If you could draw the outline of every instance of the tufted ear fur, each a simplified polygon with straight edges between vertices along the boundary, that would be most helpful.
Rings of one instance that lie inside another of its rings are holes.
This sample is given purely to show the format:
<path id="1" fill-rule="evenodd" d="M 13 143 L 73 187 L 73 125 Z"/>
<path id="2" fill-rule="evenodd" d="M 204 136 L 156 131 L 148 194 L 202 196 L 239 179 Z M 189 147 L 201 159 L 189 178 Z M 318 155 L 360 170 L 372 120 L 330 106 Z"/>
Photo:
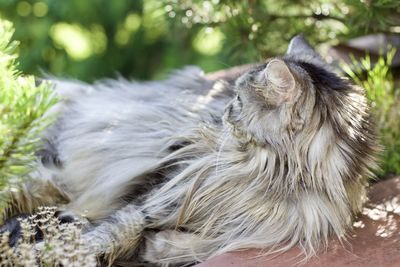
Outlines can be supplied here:
<path id="1" fill-rule="evenodd" d="M 286 64 L 283 60 L 278 59 L 274 59 L 269 62 L 264 71 L 263 74 L 269 85 L 273 87 L 274 96 L 279 104 L 280 103 L 284 102 L 293 98 L 295 91 L 296 83 L 294 77 Z M 271 97 L 271 92 L 269 89 L 267 93 L 270 99 Z"/>
<path id="2" fill-rule="evenodd" d="M 295 85 L 295 81 L 294 78 L 289 69 L 284 62 L 284 61 L 277 59 L 273 59 L 273 60 L 269 62 L 266 68 L 264 73 L 266 77 L 267 80 L 280 89 L 287 91 L 293 89 Z"/>

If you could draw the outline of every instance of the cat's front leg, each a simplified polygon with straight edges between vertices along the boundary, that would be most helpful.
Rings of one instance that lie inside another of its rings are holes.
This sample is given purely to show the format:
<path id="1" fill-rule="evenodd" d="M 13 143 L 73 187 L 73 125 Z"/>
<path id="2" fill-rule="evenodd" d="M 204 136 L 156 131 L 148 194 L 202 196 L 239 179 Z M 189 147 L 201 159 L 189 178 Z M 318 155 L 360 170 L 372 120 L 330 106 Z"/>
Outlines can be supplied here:
<path id="1" fill-rule="evenodd" d="M 109 219 L 93 229 L 93 230 L 83 235 L 82 238 L 86 244 L 90 247 L 95 254 L 100 255 L 104 255 L 111 261 L 117 258 L 129 256 L 134 253 L 142 237 L 145 224 L 145 217 L 142 211 L 138 210 L 136 205 L 131 204 L 123 208 L 117 212 Z"/>

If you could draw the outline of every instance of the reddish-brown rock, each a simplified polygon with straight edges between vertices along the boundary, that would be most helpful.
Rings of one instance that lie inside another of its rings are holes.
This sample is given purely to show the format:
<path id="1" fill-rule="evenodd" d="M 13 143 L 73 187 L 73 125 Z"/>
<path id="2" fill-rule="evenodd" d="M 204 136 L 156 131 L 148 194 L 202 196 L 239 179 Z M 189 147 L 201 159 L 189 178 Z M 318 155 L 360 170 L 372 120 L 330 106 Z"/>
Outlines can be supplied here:
<path id="1" fill-rule="evenodd" d="M 314 267 L 319 266 L 328 267 L 332 266 L 371 267 L 391 267 L 400 266 L 400 177 L 396 177 L 376 184 L 371 187 L 369 195 L 370 200 L 365 206 L 363 213 L 355 223 L 353 231 L 349 233 L 348 242 L 341 244 L 336 240 L 330 241 L 328 250 L 319 252 L 317 256 L 312 258 L 307 262 L 300 266 Z M 251 250 L 239 252 L 228 253 L 214 258 L 208 261 L 198 265 L 198 267 L 228 267 L 239 266 L 243 267 L 282 266 L 288 266 L 297 265 L 302 258 L 298 257 L 300 250 L 296 248 L 274 257 L 268 256 L 260 256 L 259 250 Z"/>

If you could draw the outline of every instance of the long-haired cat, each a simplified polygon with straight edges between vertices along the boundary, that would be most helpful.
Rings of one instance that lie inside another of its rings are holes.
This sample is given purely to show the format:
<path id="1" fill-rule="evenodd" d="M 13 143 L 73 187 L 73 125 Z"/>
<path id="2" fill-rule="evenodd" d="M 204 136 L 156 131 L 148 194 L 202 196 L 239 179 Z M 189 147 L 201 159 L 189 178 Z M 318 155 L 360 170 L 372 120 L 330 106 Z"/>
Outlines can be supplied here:
<path id="1" fill-rule="evenodd" d="M 84 237 L 98 254 L 106 254 L 110 259 L 159 264 L 184 264 L 202 261 L 219 254 L 240 249 L 261 248 L 270 253 L 283 251 L 297 245 L 303 248 L 307 256 L 312 255 L 332 236 L 342 238 L 363 203 L 370 169 L 375 166 L 375 155 L 378 149 L 366 99 L 362 89 L 334 73 L 300 35 L 291 40 L 286 56 L 274 58 L 251 68 L 233 83 L 222 80 L 210 80 L 196 69 L 187 69 L 177 73 L 167 80 L 158 82 L 135 83 L 124 81 L 108 81 L 92 85 L 75 82 L 55 82 L 56 91 L 63 100 L 53 111 L 59 114 L 57 121 L 44 134 L 45 146 L 38 154 L 39 162 L 36 170 L 21 192 L 14 194 L 9 209 L 9 215 L 21 212 L 32 212 L 38 205 L 59 205 L 61 218 L 68 216 L 85 217 L 89 224 Z"/>

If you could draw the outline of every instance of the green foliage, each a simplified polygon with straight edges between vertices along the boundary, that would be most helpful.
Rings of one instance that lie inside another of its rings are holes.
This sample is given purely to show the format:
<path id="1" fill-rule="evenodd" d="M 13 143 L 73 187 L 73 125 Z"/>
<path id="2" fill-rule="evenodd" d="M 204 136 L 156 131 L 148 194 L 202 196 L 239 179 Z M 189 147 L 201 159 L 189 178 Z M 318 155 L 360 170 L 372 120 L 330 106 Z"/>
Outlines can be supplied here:
<path id="1" fill-rule="evenodd" d="M 182 21 L 188 28 L 205 27 L 221 28 L 226 37 L 225 42 L 227 46 L 225 59 L 229 62 L 236 64 L 236 59 L 244 62 L 259 60 L 284 52 L 288 41 L 292 36 L 301 32 L 314 44 L 325 42 L 334 44 L 341 40 L 369 33 L 380 32 L 392 32 L 399 31 L 393 26 L 398 26 L 400 22 L 398 15 L 400 8 L 400 2 L 396 0 L 361 1 L 357 0 L 312 0 L 302 1 L 283 0 L 279 1 L 271 0 L 212 0 L 208 1 L 192 0 L 168 0 L 167 3 L 171 10 L 169 14 L 174 17 L 176 21 Z"/>
<path id="2" fill-rule="evenodd" d="M 4 201 L 4 195 L 8 190 L 12 190 L 16 185 L 27 173 L 34 158 L 34 152 L 38 146 L 39 142 L 39 133 L 49 120 L 42 118 L 43 114 L 55 103 L 55 99 L 51 96 L 51 92 L 46 84 L 36 87 L 33 77 L 22 77 L 16 69 L 16 56 L 15 51 L 17 44 L 15 41 L 11 41 L 13 31 L 11 23 L 0 20 L 0 208 Z"/>
<path id="3" fill-rule="evenodd" d="M 55 215 L 57 207 L 39 207 L 36 213 L 26 218 L 20 219 L 21 235 L 17 246 L 10 246 L 10 232 L 0 232 L 0 266 L 27 267 L 49 267 L 72 266 L 78 266 L 93 267 L 98 266 L 96 257 L 87 242 L 81 238 L 82 230 L 84 223 L 80 221 L 76 221 L 69 223 L 61 223 Z M 43 236 L 43 248 L 41 245 L 34 242 L 37 229 L 40 229 Z"/>
<path id="4" fill-rule="evenodd" d="M 400 174 L 400 89 L 394 80 L 389 67 L 395 54 L 395 50 L 393 48 L 387 55 L 386 59 L 381 57 L 373 67 L 369 56 L 359 62 L 354 61 L 353 69 L 348 66 L 344 66 L 345 72 L 359 85 L 365 88 L 367 96 L 371 103 L 377 122 L 382 144 L 384 147 L 382 167 L 383 174 L 392 173 Z"/>
<path id="5" fill-rule="evenodd" d="M 184 31 L 172 26 L 164 11 L 163 1 L 154 0 L 142 1 L 120 0 L 116 1 L 102 0 L 93 0 L 89 1 L 75 0 L 62 1 L 52 0 L 29 0 L 25 1 L 9 0 L 2 0 L 0 4 L 0 16 L 4 16 L 15 24 L 16 31 L 15 38 L 21 41 L 20 51 L 21 69 L 24 73 L 41 75 L 40 69 L 55 75 L 71 77 L 89 81 L 109 76 L 115 76 L 117 72 L 126 77 L 134 76 L 135 78 L 146 79 L 160 75 L 190 62 L 194 64 L 201 55 L 192 48 L 191 42 L 195 34 L 190 31 Z M 213 69 L 223 67 L 219 65 Z"/>
<path id="6" fill-rule="evenodd" d="M 399 15 L 400 5 L 399 0 L 302 0 L 298 1 L 286 0 L 160 0 L 120 0 L 116 1 L 104 0 L 92 0 L 88 1 L 76 0 L 61 1 L 57 0 L 1 0 L 0 5 L 0 14 L 14 22 L 17 30 L 15 37 L 21 41 L 21 70 L 25 73 L 40 75 L 40 69 L 58 76 L 66 76 L 91 81 L 99 78 L 114 76 L 118 72 L 124 76 L 145 79 L 163 76 L 167 71 L 189 64 L 199 65 L 207 71 L 219 69 L 244 63 L 258 61 L 285 51 L 289 39 L 295 34 L 303 32 L 312 44 L 327 42 L 333 44 L 357 36 L 375 32 L 398 33 L 400 25 Z"/>

